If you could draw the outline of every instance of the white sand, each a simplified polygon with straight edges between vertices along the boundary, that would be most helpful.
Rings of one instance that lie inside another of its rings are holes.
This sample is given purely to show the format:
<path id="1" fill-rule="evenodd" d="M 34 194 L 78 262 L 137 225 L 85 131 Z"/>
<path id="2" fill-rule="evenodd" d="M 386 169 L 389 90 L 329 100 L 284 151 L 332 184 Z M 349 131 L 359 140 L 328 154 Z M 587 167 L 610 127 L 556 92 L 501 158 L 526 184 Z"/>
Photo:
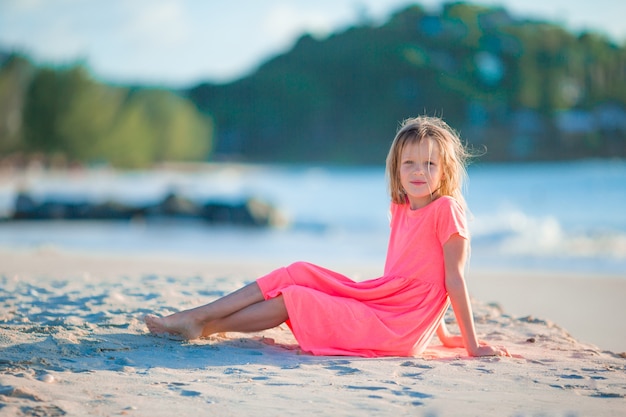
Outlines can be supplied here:
<path id="1" fill-rule="evenodd" d="M 602 348 L 616 352 L 626 352 L 626 310 L 624 306 L 626 299 L 626 276 L 597 275 L 591 276 L 580 274 L 561 274 L 531 271 L 473 271 L 467 285 L 472 295 L 479 300 L 489 303 L 496 302 L 509 314 L 520 317 L 529 316 L 547 318 L 566 329 L 578 340 L 596 345 Z"/>
<path id="2" fill-rule="evenodd" d="M 140 416 L 231 415 L 436 416 L 614 416 L 626 414 L 626 360 L 622 356 L 576 340 L 550 319 L 563 324 L 548 313 L 573 312 L 572 303 L 585 303 L 588 312 L 572 317 L 573 321 L 586 320 L 601 333 L 605 332 L 607 342 L 619 346 L 624 337 L 621 309 L 609 304 L 625 294 L 626 282 L 607 279 L 605 287 L 593 278 L 563 282 L 564 278 L 505 273 L 474 273 L 469 286 L 478 300 L 499 302 L 506 310 L 476 301 L 474 305 L 478 332 L 484 340 L 507 346 L 516 358 L 467 358 L 463 350 L 445 350 L 434 341 L 424 357 L 368 359 L 349 357 L 316 357 L 300 353 L 290 332 L 283 327 L 255 335 L 234 334 L 190 343 L 148 335 L 140 318 L 147 312 L 166 313 L 204 303 L 235 289 L 277 265 L 222 264 L 185 259 L 101 257 L 50 251 L 24 252 L 0 250 L 0 416 L 50 416 L 121 415 Z M 589 282 L 611 292 L 615 297 L 589 294 Z M 606 311 L 610 320 L 594 324 L 594 311 Z M 509 306 L 516 316 L 507 314 Z"/>

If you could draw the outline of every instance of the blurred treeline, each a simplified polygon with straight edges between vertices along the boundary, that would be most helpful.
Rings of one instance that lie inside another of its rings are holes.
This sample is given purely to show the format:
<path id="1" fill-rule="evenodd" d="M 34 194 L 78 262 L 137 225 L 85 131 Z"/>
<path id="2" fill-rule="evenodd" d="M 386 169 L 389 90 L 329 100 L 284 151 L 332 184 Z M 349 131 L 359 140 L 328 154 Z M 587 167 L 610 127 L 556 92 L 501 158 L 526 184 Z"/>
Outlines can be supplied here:
<path id="1" fill-rule="evenodd" d="M 451 2 L 435 14 L 416 5 L 398 12 L 381 26 L 364 20 L 356 26 L 322 40 L 305 35 L 285 54 L 272 58 L 247 77 L 227 84 L 204 83 L 182 91 L 171 91 L 102 85 L 91 79 L 81 66 L 63 69 L 33 68 L 24 58 L 13 57 L 5 61 L 0 72 L 0 152 L 56 152 L 81 161 L 105 160 L 120 166 L 140 166 L 163 160 L 309 161 L 359 164 L 382 163 L 400 120 L 419 114 L 441 115 L 473 145 L 488 147 L 483 160 L 549 160 L 594 157 L 626 157 L 626 49 L 595 33 L 575 35 L 552 23 L 514 19 L 503 9 Z"/>
<path id="2" fill-rule="evenodd" d="M 328 160 L 351 163 L 382 163 L 400 120 L 421 114 L 442 116 L 472 144 L 488 146 L 484 160 L 544 160 L 591 157 L 626 156 L 626 48 L 595 34 L 573 35 L 557 25 L 541 22 L 516 20 L 503 9 L 459 3 L 447 4 L 435 15 L 418 6 L 399 11 L 380 27 L 366 22 L 320 41 L 303 35 L 290 52 L 268 61 L 250 76 L 227 85 L 202 84 L 190 90 L 189 96 L 204 111 L 213 115 L 216 123 L 216 155 L 267 160 Z"/>
<path id="3" fill-rule="evenodd" d="M 12 54 L 6 58 L 0 70 L 0 157 L 4 156 L 14 165 L 24 165 L 33 160 L 63 167 L 78 163 L 104 163 L 126 168 L 146 167 L 158 162 L 171 161 L 204 160 L 208 157 L 212 142 L 212 120 L 199 112 L 189 100 L 174 92 L 162 89 L 112 86 L 95 81 L 83 66 L 77 65 L 58 68 L 36 68 L 26 58 Z"/>

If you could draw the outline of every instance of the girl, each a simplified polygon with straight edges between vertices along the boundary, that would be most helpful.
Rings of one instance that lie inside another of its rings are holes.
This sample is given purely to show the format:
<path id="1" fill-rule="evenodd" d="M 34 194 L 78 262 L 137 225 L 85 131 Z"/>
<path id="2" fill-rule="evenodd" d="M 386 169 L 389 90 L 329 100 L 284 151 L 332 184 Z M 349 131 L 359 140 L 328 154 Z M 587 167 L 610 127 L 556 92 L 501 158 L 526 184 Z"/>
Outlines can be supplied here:
<path id="1" fill-rule="evenodd" d="M 154 334 L 177 334 L 189 340 L 221 332 L 253 332 L 268 329 L 287 322 L 302 349 L 315 355 L 412 356 L 422 353 L 435 332 L 446 347 L 464 347 L 470 356 L 509 355 L 505 348 L 479 343 L 476 336 L 471 307 L 463 273 L 469 248 L 463 198 L 461 192 L 467 153 L 456 133 L 439 118 L 419 117 L 405 121 L 395 137 L 387 158 L 386 171 L 391 199 L 391 232 L 383 277 L 362 282 L 356 282 L 335 272 L 307 263 L 299 262 L 277 270 L 238 290 L 209 304 L 161 318 L 149 315 L 144 318 L 148 328 Z M 451 302 L 462 336 L 452 336 L 446 329 L 444 315 Z"/>

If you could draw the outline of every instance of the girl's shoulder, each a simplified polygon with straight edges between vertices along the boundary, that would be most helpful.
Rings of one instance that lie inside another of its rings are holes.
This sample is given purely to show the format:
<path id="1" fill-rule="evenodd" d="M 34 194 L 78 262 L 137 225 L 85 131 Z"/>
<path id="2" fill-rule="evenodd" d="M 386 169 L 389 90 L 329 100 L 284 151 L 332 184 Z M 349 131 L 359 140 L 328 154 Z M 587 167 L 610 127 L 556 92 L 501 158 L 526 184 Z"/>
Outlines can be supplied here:
<path id="1" fill-rule="evenodd" d="M 462 208 L 462 206 L 458 201 L 458 200 L 451 196 L 450 196 L 445 195 L 440 197 L 432 203 L 430 204 L 437 204 L 437 202 L 439 206 L 448 207 L 457 207 Z"/>
<path id="2" fill-rule="evenodd" d="M 453 197 L 449 196 L 442 196 L 432 203 L 431 204 L 437 203 L 437 211 L 440 212 L 452 213 L 456 216 L 465 216 L 465 209 L 463 205 L 459 201 Z"/>

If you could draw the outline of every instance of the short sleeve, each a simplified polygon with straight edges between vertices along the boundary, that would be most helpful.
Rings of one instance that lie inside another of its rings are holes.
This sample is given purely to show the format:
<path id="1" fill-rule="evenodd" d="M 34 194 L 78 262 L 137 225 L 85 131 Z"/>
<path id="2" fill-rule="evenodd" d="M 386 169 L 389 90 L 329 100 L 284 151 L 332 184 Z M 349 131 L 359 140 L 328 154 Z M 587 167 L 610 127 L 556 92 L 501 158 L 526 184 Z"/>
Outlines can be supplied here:
<path id="1" fill-rule="evenodd" d="M 447 242 L 452 235 L 457 234 L 466 239 L 469 238 L 465 213 L 464 209 L 456 200 L 451 197 L 444 196 L 440 199 L 445 199 L 440 206 L 437 215 L 437 229 L 436 231 L 437 237 L 442 246 Z"/>
<path id="2" fill-rule="evenodd" d="M 387 214 L 390 228 L 393 227 L 393 222 L 397 215 L 399 209 L 399 205 L 395 203 L 391 202 L 389 209 Z"/>

